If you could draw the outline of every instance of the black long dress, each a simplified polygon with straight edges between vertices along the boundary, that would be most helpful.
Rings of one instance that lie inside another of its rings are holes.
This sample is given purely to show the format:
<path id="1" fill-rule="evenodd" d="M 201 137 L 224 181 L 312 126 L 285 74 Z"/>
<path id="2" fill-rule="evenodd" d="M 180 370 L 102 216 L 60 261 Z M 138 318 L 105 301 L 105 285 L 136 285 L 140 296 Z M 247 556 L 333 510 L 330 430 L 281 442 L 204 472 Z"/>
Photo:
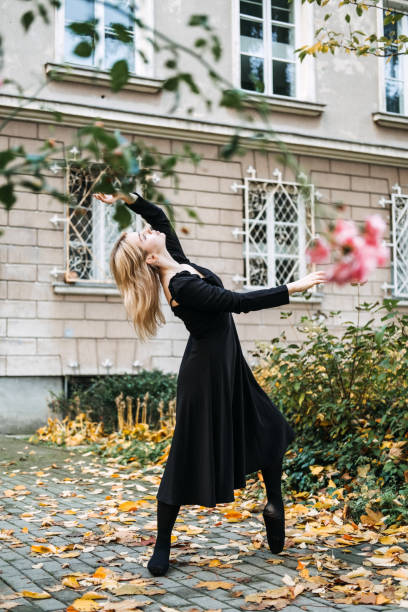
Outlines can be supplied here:
<path id="1" fill-rule="evenodd" d="M 214 272 L 190 261 L 184 253 L 180 243 L 163 209 L 139 197 L 135 203 L 128 205 L 130 209 L 140 214 L 152 227 L 166 234 L 166 249 L 179 264 L 188 264 L 205 277 L 184 270 L 176 273 L 170 280 L 169 289 L 172 297 L 179 305 L 171 307 L 176 317 L 181 319 L 190 333 L 179 369 L 176 399 L 176 422 L 169 454 L 157 495 L 157 500 L 172 504 L 189 504 L 213 507 L 218 503 L 234 502 L 234 490 L 246 486 L 245 476 L 270 464 L 283 455 L 295 436 L 294 431 L 281 412 L 257 383 L 243 355 L 232 314 L 280 306 L 290 303 L 287 285 L 245 292 L 235 292 L 225 289 L 221 280 Z"/>

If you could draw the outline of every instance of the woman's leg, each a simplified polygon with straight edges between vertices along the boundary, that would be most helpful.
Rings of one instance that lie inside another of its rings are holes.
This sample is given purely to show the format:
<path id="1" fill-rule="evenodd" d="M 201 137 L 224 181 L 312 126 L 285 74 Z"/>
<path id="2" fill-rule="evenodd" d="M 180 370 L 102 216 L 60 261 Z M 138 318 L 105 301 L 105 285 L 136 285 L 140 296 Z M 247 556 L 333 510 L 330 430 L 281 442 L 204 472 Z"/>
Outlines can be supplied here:
<path id="1" fill-rule="evenodd" d="M 283 456 L 272 464 L 261 469 L 267 493 L 267 503 L 263 511 L 263 515 L 267 533 L 268 544 L 272 553 L 277 554 L 283 550 L 285 538 L 285 527 L 284 506 L 281 488 L 282 466 Z"/>
<path id="2" fill-rule="evenodd" d="M 157 536 L 153 554 L 147 565 L 147 567 L 152 574 L 156 576 L 164 575 L 167 571 L 169 566 L 169 561 L 171 542 L 171 533 L 181 505 L 173 505 L 157 500 Z"/>

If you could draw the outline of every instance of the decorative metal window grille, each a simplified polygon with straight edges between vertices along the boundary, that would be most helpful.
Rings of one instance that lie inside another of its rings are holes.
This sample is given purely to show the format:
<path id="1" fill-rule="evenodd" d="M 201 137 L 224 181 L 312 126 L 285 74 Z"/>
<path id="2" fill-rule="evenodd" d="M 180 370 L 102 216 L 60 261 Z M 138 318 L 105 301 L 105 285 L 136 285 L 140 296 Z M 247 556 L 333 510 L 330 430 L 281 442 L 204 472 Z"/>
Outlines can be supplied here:
<path id="1" fill-rule="evenodd" d="M 233 191 L 241 188 L 244 192 L 244 214 L 242 230 L 234 229 L 235 235 L 244 234 L 243 253 L 245 265 L 244 285 L 248 288 L 260 288 L 284 284 L 294 281 L 308 273 L 305 253 L 314 236 L 314 203 L 315 193 L 313 184 L 304 185 L 296 182 L 282 181 L 281 173 L 277 168 L 273 173 L 274 179 L 255 178 L 256 171 L 251 167 L 247 171 L 251 176 L 244 179 L 244 185 L 232 184 Z"/>
<path id="2" fill-rule="evenodd" d="M 73 282 L 89 281 L 101 283 L 113 283 L 109 267 L 109 256 L 114 243 L 120 234 L 117 223 L 113 218 L 115 206 L 105 204 L 95 199 L 92 195 L 92 188 L 102 169 L 96 165 L 85 169 L 75 165 L 69 165 L 67 173 L 68 190 L 75 203 L 67 205 L 65 242 L 66 256 L 66 280 Z M 135 216 L 135 220 L 128 229 L 139 231 L 143 225 L 140 216 Z"/>
<path id="3" fill-rule="evenodd" d="M 392 242 L 387 244 L 391 247 L 392 257 L 392 264 L 391 266 L 392 280 L 391 284 L 384 283 L 383 289 L 391 288 L 394 297 L 399 298 L 408 299 L 408 194 L 402 194 L 400 185 L 393 185 L 393 192 L 389 200 L 382 198 L 379 203 L 384 207 L 386 204 L 390 205 L 391 219 L 391 230 Z"/>

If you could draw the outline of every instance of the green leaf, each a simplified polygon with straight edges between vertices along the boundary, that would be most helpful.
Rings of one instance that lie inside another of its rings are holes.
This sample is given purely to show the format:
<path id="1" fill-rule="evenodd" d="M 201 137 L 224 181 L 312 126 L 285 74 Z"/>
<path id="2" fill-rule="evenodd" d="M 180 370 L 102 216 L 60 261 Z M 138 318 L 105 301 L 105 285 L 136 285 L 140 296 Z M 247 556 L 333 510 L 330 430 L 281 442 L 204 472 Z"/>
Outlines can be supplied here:
<path id="1" fill-rule="evenodd" d="M 239 154 L 240 142 L 240 137 L 236 132 L 232 137 L 230 141 L 220 149 L 220 155 L 222 159 L 229 159 L 235 154 Z"/>
<path id="2" fill-rule="evenodd" d="M 28 31 L 31 25 L 34 20 L 34 14 L 32 10 L 25 12 L 21 17 L 21 22 L 26 32 Z"/>
<path id="3" fill-rule="evenodd" d="M 15 156 L 13 152 L 9 150 L 5 150 L 0 152 L 0 169 L 4 169 L 7 164 L 15 158 Z"/>
<path id="4" fill-rule="evenodd" d="M 16 201 L 16 198 L 14 194 L 14 188 L 13 184 L 9 183 L 0 187 L 0 201 L 4 203 L 6 209 L 9 210 L 13 205 Z"/>
<path id="5" fill-rule="evenodd" d="M 117 39 L 126 44 L 133 43 L 133 35 L 132 31 L 125 27 L 123 24 L 119 23 L 112 23 L 110 25 L 114 32 L 117 38 Z"/>
<path id="6" fill-rule="evenodd" d="M 92 55 L 93 49 L 93 45 L 87 42 L 83 41 L 82 40 L 74 49 L 74 54 L 79 56 L 80 57 L 89 57 Z"/>
<path id="7" fill-rule="evenodd" d="M 38 3 L 38 7 L 39 13 L 45 23 L 48 25 L 49 23 L 48 13 L 46 8 L 42 3 Z"/>
<path id="8" fill-rule="evenodd" d="M 130 211 L 125 204 L 117 202 L 116 209 L 114 214 L 113 219 L 118 222 L 121 231 L 127 227 L 131 224 L 132 218 Z"/>
<path id="9" fill-rule="evenodd" d="M 243 102 L 246 98 L 246 94 L 242 91 L 237 89 L 227 89 L 222 92 L 222 97 L 220 102 L 220 106 L 224 106 L 229 108 L 242 109 L 243 107 Z"/>
<path id="10" fill-rule="evenodd" d="M 180 78 L 188 85 L 190 89 L 193 93 L 197 94 L 201 93 L 193 78 L 191 74 L 189 73 L 181 73 Z"/>
<path id="11" fill-rule="evenodd" d="M 170 69 L 175 69 L 177 66 L 177 64 L 175 60 L 174 59 L 170 59 L 165 62 L 165 66 Z"/>
<path id="12" fill-rule="evenodd" d="M 164 89 L 170 91 L 176 91 L 178 88 L 180 79 L 179 76 L 175 76 L 168 79 L 163 82 L 162 89 Z"/>
<path id="13" fill-rule="evenodd" d="M 114 63 L 110 71 L 111 79 L 111 89 L 116 92 L 120 90 L 129 80 L 129 70 L 127 62 L 124 58 L 123 60 L 119 60 Z"/>
<path id="14" fill-rule="evenodd" d="M 195 40 L 194 45 L 197 48 L 201 48 L 206 46 L 207 44 L 207 40 L 203 38 L 199 38 Z"/>
<path id="15" fill-rule="evenodd" d="M 91 21 L 77 22 L 73 22 L 68 25 L 68 29 L 69 29 L 74 33 L 81 36 L 88 36 L 92 37 L 97 34 L 96 30 L 96 26 L 97 20 L 89 20 Z"/>
<path id="16" fill-rule="evenodd" d="M 188 25 L 193 26 L 200 26 L 207 30 L 211 29 L 210 28 L 208 21 L 208 16 L 206 15 L 191 15 L 189 20 Z"/>

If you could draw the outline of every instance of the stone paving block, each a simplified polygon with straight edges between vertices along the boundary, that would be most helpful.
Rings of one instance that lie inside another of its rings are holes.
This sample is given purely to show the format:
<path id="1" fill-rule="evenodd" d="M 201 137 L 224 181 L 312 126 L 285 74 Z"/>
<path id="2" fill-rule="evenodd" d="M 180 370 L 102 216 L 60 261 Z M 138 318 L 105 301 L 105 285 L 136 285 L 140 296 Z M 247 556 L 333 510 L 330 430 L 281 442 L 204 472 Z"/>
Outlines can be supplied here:
<path id="1" fill-rule="evenodd" d="M 65 610 L 66 606 L 61 602 L 53 598 L 49 599 L 39 600 L 36 601 L 36 605 L 38 605 L 41 610 L 50 612 L 53 611 Z"/>
<path id="2" fill-rule="evenodd" d="M 215 609 L 222 608 L 222 609 L 230 607 L 230 603 L 225 602 L 214 598 L 207 595 L 203 595 L 191 599 L 190 601 L 195 604 L 197 604 L 206 610 L 211 609 Z"/>
<path id="3" fill-rule="evenodd" d="M 158 603 L 169 607 L 173 607 L 178 609 L 181 606 L 185 606 L 189 604 L 189 601 L 186 600 L 178 596 L 171 593 L 168 593 L 164 595 L 160 595 L 158 602 Z"/>

